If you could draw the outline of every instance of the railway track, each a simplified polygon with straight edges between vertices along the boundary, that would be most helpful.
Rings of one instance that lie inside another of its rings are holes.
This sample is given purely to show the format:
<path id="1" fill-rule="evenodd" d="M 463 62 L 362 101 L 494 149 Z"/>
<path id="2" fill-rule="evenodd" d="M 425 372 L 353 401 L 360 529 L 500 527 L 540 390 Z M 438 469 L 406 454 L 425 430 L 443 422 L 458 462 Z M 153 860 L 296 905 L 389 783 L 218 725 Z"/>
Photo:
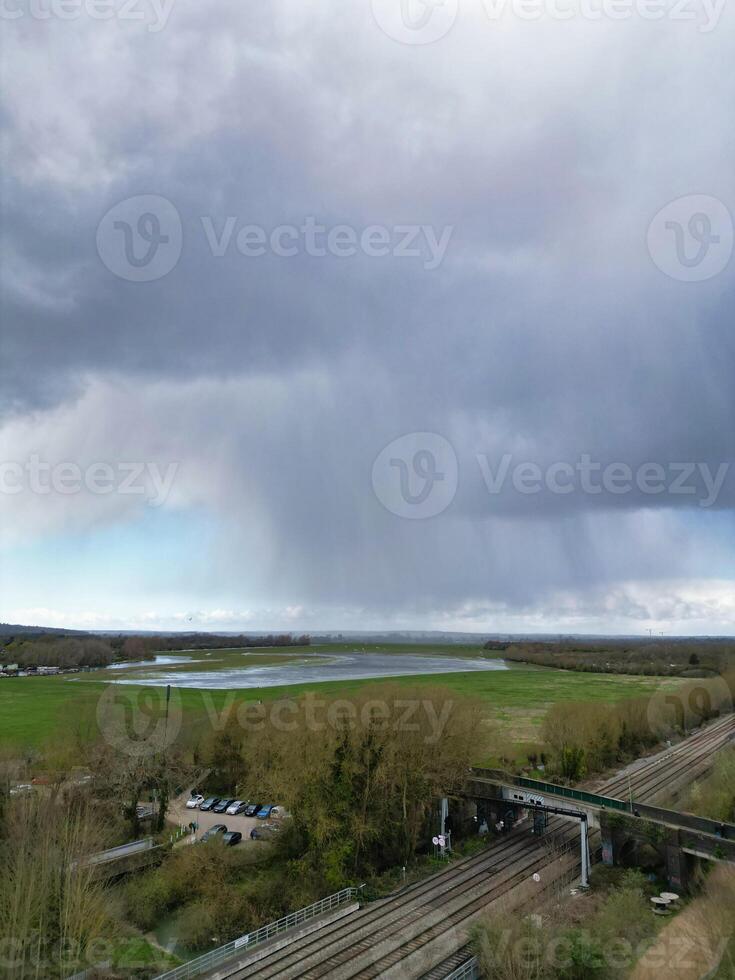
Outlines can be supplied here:
<path id="1" fill-rule="evenodd" d="M 332 980 L 366 980 L 376 978 L 436 977 L 435 964 L 465 945 L 467 926 L 496 902 L 509 908 L 537 900 L 545 891 L 557 886 L 564 875 L 577 874 L 577 827 L 555 817 L 544 840 L 520 835 L 500 839 L 481 853 L 452 864 L 448 869 L 367 906 L 343 920 L 325 927 L 298 944 L 274 951 L 259 962 L 226 973 L 219 969 L 218 977 L 264 980 L 315 980 L 328 977 Z M 711 767 L 713 754 L 735 733 L 735 715 L 720 720 L 683 742 L 596 786 L 595 792 L 626 798 L 630 791 L 640 801 L 650 801 L 686 775 L 695 778 Z M 541 876 L 541 882 L 533 882 L 534 872 Z"/>
<path id="2" fill-rule="evenodd" d="M 644 760 L 633 769 L 629 767 L 621 773 L 600 783 L 594 791 L 626 799 L 629 785 L 642 802 L 656 802 L 656 798 L 668 792 L 684 774 L 694 778 L 700 776 L 711 768 L 714 754 L 728 742 L 735 733 L 735 715 L 728 715 L 675 746 Z"/>
<path id="3" fill-rule="evenodd" d="M 661 795 L 669 795 L 671 786 L 683 775 L 689 775 L 692 779 L 703 776 L 712 766 L 715 753 L 735 737 L 735 716 L 730 715 L 713 724 L 693 738 L 642 761 L 631 774 L 630 785 L 626 771 L 606 780 L 597 782 L 589 789 L 594 792 L 623 799 L 631 788 L 634 793 L 634 798 L 640 802 L 655 803 Z M 418 980 L 442 980 L 470 958 L 472 954 L 470 948 L 466 946 L 452 953 L 421 976 Z"/>
<path id="4" fill-rule="evenodd" d="M 373 950 L 377 931 L 383 939 L 393 936 L 407 940 L 419 920 L 436 912 L 443 916 L 446 911 L 446 901 L 452 894 L 466 896 L 478 888 L 483 892 L 490 877 L 498 887 L 509 883 L 514 871 L 517 877 L 528 851 L 526 839 L 509 837 L 500 840 L 496 846 L 470 858 L 456 862 L 445 871 L 426 879 L 388 898 L 374 903 L 349 918 L 349 923 L 339 923 L 321 930 L 307 943 L 299 944 L 298 949 L 286 949 L 241 974 L 233 972 L 232 977 L 249 975 L 260 979 L 311 976 L 311 971 L 305 970 L 305 958 L 317 952 L 328 972 L 317 972 L 312 975 L 328 975 L 329 968 L 346 961 L 361 951 L 369 954 Z M 532 864 L 539 855 L 530 855 Z M 349 936 L 349 947 L 343 942 Z"/>

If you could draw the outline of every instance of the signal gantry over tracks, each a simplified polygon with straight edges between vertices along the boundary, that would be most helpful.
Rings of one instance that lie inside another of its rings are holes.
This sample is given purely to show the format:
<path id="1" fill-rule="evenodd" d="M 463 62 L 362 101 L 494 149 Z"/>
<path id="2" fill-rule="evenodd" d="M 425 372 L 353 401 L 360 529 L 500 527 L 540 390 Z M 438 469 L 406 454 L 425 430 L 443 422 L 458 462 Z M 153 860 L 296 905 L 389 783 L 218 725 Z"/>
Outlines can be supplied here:
<path id="1" fill-rule="evenodd" d="M 529 833 L 503 835 L 482 852 L 453 863 L 445 870 L 414 884 L 385 899 L 374 902 L 296 941 L 268 952 L 261 950 L 261 959 L 236 959 L 210 974 L 211 980 L 298 980 L 366 980 L 379 977 L 388 980 L 416 980 L 444 976 L 441 965 L 455 959 L 467 942 L 467 927 L 488 911 L 532 906 L 566 876 L 573 877 L 579 869 L 578 829 L 561 818 L 551 819 L 549 840 Z M 679 778 L 688 781 L 698 778 L 711 767 L 714 753 L 735 735 L 735 716 L 729 714 L 674 747 L 638 763 L 630 771 L 619 774 L 595 787 L 598 796 L 621 800 L 633 798 L 642 804 L 661 798 L 663 790 Z"/>

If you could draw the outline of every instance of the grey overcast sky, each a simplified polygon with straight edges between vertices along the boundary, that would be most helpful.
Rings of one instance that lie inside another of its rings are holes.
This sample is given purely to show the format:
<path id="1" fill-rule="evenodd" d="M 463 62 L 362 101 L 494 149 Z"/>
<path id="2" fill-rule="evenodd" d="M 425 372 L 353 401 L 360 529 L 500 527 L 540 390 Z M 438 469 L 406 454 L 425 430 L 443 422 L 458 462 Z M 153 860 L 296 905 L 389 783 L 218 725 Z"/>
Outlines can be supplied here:
<path id="1" fill-rule="evenodd" d="M 709 0 L 457 0 L 327 0 L 317 3 L 171 0 L 2 0 L 4 142 L 0 460 L 1 619 L 10 622 L 109 628 L 420 628 L 503 631 L 735 633 L 735 371 L 733 47 L 735 8 Z"/>

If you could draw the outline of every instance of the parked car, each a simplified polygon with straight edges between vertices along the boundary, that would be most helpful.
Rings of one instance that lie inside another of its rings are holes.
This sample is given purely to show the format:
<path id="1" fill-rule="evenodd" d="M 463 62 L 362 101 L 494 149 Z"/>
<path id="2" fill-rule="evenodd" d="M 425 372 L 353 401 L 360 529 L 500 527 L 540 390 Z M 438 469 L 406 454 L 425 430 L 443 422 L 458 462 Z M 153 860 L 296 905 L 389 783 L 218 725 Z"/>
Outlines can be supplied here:
<path id="1" fill-rule="evenodd" d="M 279 833 L 281 828 L 279 826 L 268 823 L 261 826 L 257 826 L 252 829 L 250 833 L 251 840 L 271 840 Z"/>
<path id="2" fill-rule="evenodd" d="M 242 813 L 247 807 L 248 803 L 244 801 L 235 800 L 226 808 L 226 813 L 230 815 L 237 815 Z"/>
<path id="3" fill-rule="evenodd" d="M 222 841 L 227 846 L 236 846 L 242 839 L 242 834 L 237 831 L 228 831 L 222 835 Z"/>
<path id="4" fill-rule="evenodd" d="M 228 831 L 226 825 L 220 824 L 215 824 L 204 833 L 201 838 L 201 842 L 206 842 L 215 838 L 222 834 L 226 834 Z"/>
<path id="5" fill-rule="evenodd" d="M 33 786 L 30 784 L 18 784 L 10 789 L 10 795 L 25 795 L 33 793 Z"/>
<path id="6" fill-rule="evenodd" d="M 273 809 L 273 805 L 264 805 L 258 810 L 256 815 L 258 819 L 265 820 L 269 818 Z"/>
<path id="7" fill-rule="evenodd" d="M 219 803 L 219 798 L 215 797 L 210 797 L 200 804 L 200 811 L 208 811 L 212 810 L 217 803 Z"/>
<path id="8" fill-rule="evenodd" d="M 253 803 L 248 805 L 244 811 L 244 816 L 252 817 L 256 815 L 261 808 L 263 804 L 259 803 Z"/>
<path id="9" fill-rule="evenodd" d="M 204 796 L 200 794 L 194 794 L 186 801 L 186 808 L 193 809 L 200 807 L 201 804 L 205 802 Z"/>
<path id="10" fill-rule="evenodd" d="M 219 813 L 225 813 L 226 809 L 235 801 L 232 799 L 222 799 L 212 808 L 212 812 Z"/>

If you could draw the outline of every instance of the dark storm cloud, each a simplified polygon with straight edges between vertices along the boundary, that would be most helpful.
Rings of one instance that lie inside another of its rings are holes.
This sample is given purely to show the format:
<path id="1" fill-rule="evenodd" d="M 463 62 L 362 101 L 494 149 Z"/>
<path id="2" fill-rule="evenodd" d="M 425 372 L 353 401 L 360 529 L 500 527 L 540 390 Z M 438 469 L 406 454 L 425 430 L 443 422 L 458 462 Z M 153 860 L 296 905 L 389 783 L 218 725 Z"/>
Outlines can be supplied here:
<path id="1" fill-rule="evenodd" d="M 211 508 L 223 525 L 223 553 L 251 537 L 249 500 L 268 541 L 263 579 L 249 593 L 386 610 L 399 606 L 434 610 L 490 597 L 522 609 L 560 589 L 604 588 L 623 580 L 704 576 L 709 539 L 698 496 L 641 493 L 519 493 L 510 481 L 490 497 L 476 457 L 497 468 L 504 454 L 546 468 L 589 454 L 602 464 L 703 464 L 713 473 L 733 458 L 735 340 L 732 266 L 701 284 L 675 281 L 656 268 L 646 249 L 647 224 L 667 201 L 686 194 L 709 193 L 735 210 L 735 181 L 726 156 L 732 89 L 723 30 L 693 40 L 687 62 L 653 41 L 681 39 L 685 25 L 584 24 L 583 45 L 556 23 L 546 36 L 456 31 L 429 50 L 412 51 L 385 38 L 370 20 L 367 5 L 310 20 L 286 6 L 269 11 L 224 3 L 220 18 L 175 8 L 161 34 L 131 33 L 124 25 L 23 23 L 17 27 L 32 52 L 26 65 L 14 51 L 8 128 L 11 168 L 5 185 L 2 402 L 9 419 L 42 410 L 40 430 L 53 432 L 53 412 L 80 399 L 70 432 L 84 432 L 85 390 L 93 386 L 95 411 L 107 416 L 110 453 L 134 451 L 117 431 L 115 384 L 133 385 L 145 410 L 135 431 L 143 453 L 163 444 L 197 476 L 184 498 Z M 441 263 L 427 269 L 427 257 L 310 255 L 245 257 L 234 240 L 243 225 L 300 227 L 311 216 L 326 228 L 412 225 L 453 231 Z M 449 508 L 427 521 L 401 520 L 378 502 L 371 483 L 371 465 L 385 444 L 408 432 L 440 433 L 459 459 L 460 483 Z M 95 238 L 100 220 L 119 201 L 142 194 L 160 195 L 176 206 L 183 228 L 181 257 L 167 276 L 143 283 L 119 278 L 100 259 Z M 214 256 L 203 219 L 219 238 L 229 217 L 236 227 L 224 256 Z M 735 474 L 728 474 L 708 511 L 733 508 Z M 697 530 L 677 522 L 672 513 L 696 514 Z M 201 589 L 216 594 L 220 579 L 202 575 Z M 671 529 L 681 535 L 679 547 L 663 539 Z M 71 68 L 84 50 L 86 69 Z M 201 382 L 195 408 L 186 401 Z M 32 72 L 40 91 L 27 94 Z M 216 456 L 200 450 L 216 441 Z"/>

